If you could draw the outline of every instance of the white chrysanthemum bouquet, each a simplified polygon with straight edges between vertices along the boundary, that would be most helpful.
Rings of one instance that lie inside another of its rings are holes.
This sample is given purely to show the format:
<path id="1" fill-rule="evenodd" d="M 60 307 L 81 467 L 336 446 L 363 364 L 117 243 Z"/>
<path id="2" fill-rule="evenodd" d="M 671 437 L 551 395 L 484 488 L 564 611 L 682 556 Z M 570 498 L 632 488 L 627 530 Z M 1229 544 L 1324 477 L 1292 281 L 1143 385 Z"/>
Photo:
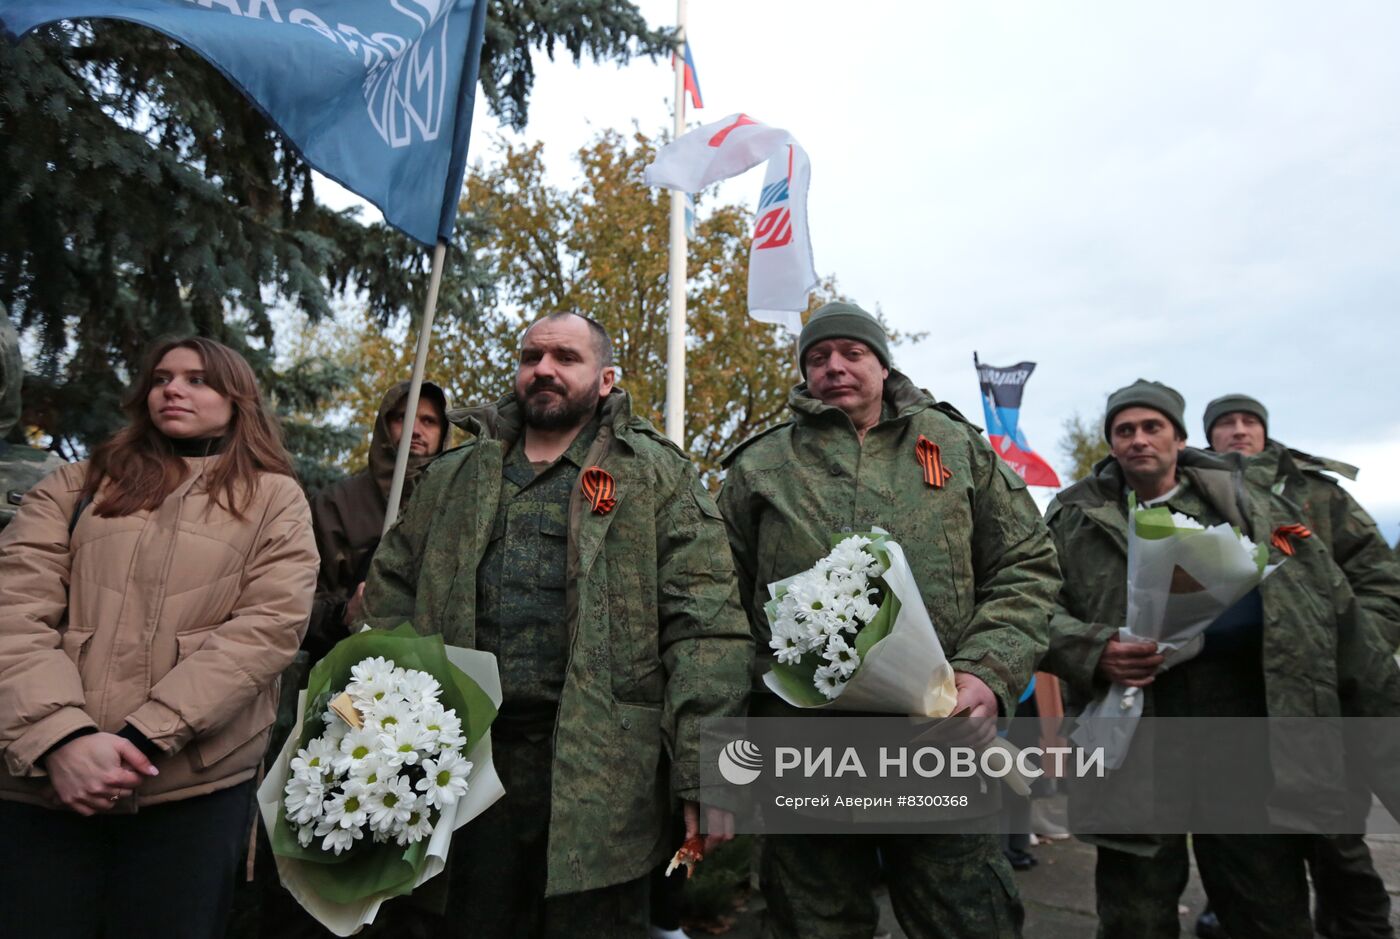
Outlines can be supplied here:
<path id="1" fill-rule="evenodd" d="M 437 817 L 468 791 L 467 776 L 473 766 L 462 753 L 466 740 L 456 711 L 441 704 L 441 684 L 425 671 L 401 668 L 382 656 L 365 658 L 351 668 L 351 681 L 322 717 L 324 730 L 299 750 L 289 765 L 292 773 L 284 789 L 285 813 L 303 847 L 319 841 L 321 849 L 339 855 L 367 837 L 374 843 L 412 844 L 430 835 Z"/>
<path id="2" fill-rule="evenodd" d="M 803 674 L 810 668 L 812 685 L 827 699 L 836 699 L 861 663 L 862 652 L 888 632 L 894 604 L 882 610 L 880 577 L 888 567 L 887 554 L 868 537 L 854 534 L 841 541 L 812 568 L 782 582 L 766 608 L 773 633 L 770 643 L 778 663 Z"/>
<path id="3" fill-rule="evenodd" d="M 299 702 L 299 721 L 258 792 L 259 805 L 282 882 L 309 913 L 337 935 L 350 935 L 372 921 L 384 899 L 409 893 L 444 869 L 453 833 L 504 794 L 491 760 L 489 726 L 495 717 L 501 694 L 495 659 L 489 653 L 444 646 L 440 636 L 420 636 L 407 623 L 393 631 L 369 630 L 347 637 L 313 668 Z"/>
<path id="4" fill-rule="evenodd" d="M 951 714 L 956 698 L 952 672 L 900 546 L 878 529 L 869 533 L 836 536 L 833 550 L 806 571 L 769 586 L 771 600 L 765 605 L 775 662 L 765 678 L 766 685 L 791 705 L 807 708 L 819 707 L 939 717 Z"/>

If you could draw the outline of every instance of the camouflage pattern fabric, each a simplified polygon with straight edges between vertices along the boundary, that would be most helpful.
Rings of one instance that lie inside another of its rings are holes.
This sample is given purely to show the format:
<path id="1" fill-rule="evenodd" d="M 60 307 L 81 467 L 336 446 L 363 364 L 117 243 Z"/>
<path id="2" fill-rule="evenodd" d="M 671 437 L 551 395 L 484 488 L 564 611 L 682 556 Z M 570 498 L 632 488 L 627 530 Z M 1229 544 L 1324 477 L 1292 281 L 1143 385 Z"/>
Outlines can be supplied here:
<path id="1" fill-rule="evenodd" d="M 1258 489 L 1270 491 L 1297 505 L 1313 535 L 1327 545 L 1373 626 L 1381 633 L 1388 648 L 1400 648 L 1400 563 L 1370 516 L 1328 472 L 1355 479 L 1357 468 L 1295 450 L 1271 439 L 1257 457 L 1241 458 L 1248 483 Z M 1317 898 L 1316 920 L 1319 932 L 1345 939 L 1386 939 L 1395 935 L 1390 923 L 1391 900 L 1375 867 L 1363 837 L 1359 835 L 1322 836 L 1309 857 L 1309 866 Z M 1352 794 L 1353 814 L 1363 824 L 1370 807 L 1370 791 L 1362 787 Z"/>
<path id="2" fill-rule="evenodd" d="M 724 459 L 728 470 L 720 496 L 744 604 L 756 640 L 755 685 L 772 664 L 771 633 L 762 611 L 768 584 L 807 569 L 830 550 L 831 534 L 882 527 L 904 548 L 942 644 L 954 668 L 978 676 L 994 691 L 1003 714 L 1012 714 L 1046 642 L 1047 621 L 1058 586 L 1058 569 L 1050 539 L 1023 481 L 995 453 L 978 431 L 950 406 L 938 402 L 893 369 L 885 384 L 886 416 L 860 441 L 844 411 L 820 403 L 799 384 L 789 399 L 794 418 L 748 440 Z M 939 446 L 942 465 L 953 474 L 941 489 L 925 483 L 915 449 L 921 435 Z"/>
<path id="3" fill-rule="evenodd" d="M 1313 839 L 1306 836 L 1278 835 L 1193 835 L 1191 841 L 1201 879 L 1222 924 L 1233 939 L 1313 939 L 1308 912 L 1308 887 L 1302 861 Z M 1176 939 L 1180 934 L 1178 903 L 1189 877 L 1188 840 L 1186 835 L 1163 836 L 1156 856 L 1150 857 L 1099 847 L 1095 873 L 1100 939 Z"/>
<path id="4" fill-rule="evenodd" d="M 6 312 L 4 305 L 0 303 L 0 530 L 14 518 L 23 496 L 51 471 L 66 462 L 55 453 L 21 444 L 7 443 L 4 439 L 18 424 L 21 417 L 23 366 L 18 333 Z"/>
<path id="5" fill-rule="evenodd" d="M 537 473 L 520 446 L 512 447 L 505 459 L 497 508 L 489 545 L 477 570 L 477 648 L 497 656 L 505 702 L 495 725 L 494 739 L 516 730 L 548 734 L 552 731 L 567 667 L 569 635 L 566 613 L 567 542 L 569 501 L 598 428 L 596 420 L 580 433 L 559 460 Z"/>
<path id="6" fill-rule="evenodd" d="M 846 413 L 812 398 L 801 384 L 790 397 L 793 419 L 746 442 L 725 460 L 728 469 L 720 500 L 756 645 L 755 682 L 771 666 L 770 631 L 762 611 L 768 584 L 808 568 L 829 550 L 832 533 L 883 528 L 903 547 L 952 667 L 983 679 L 996 696 L 1003 714 L 1012 714 L 1044 647 L 1047 622 L 1058 586 L 1058 571 L 1049 537 L 1022 482 L 963 417 L 893 370 L 886 382 L 882 420 L 859 440 Z M 919 835 L 879 841 L 898 919 L 909 936 L 1018 937 L 1023 913 L 996 836 Z M 876 923 L 870 892 L 877 868 L 871 839 L 808 836 L 765 839 L 762 886 L 769 906 L 768 936 L 870 936 Z M 927 484 L 915 450 L 922 437 L 937 445 L 942 466 L 952 474 L 941 488 Z M 767 689 L 754 693 L 754 713 L 773 714 L 785 710 Z"/>
<path id="7" fill-rule="evenodd" d="M 1356 468 L 1294 450 L 1270 439 L 1263 452 L 1252 458 L 1242 458 L 1246 479 L 1251 486 L 1277 494 L 1297 506 L 1310 530 L 1328 547 L 1361 605 L 1392 650 L 1400 649 L 1400 563 L 1368 513 L 1328 472 L 1354 477 Z"/>
<path id="8" fill-rule="evenodd" d="M 699 798 L 699 719 L 739 716 L 745 712 L 753 646 L 738 600 L 730 557 L 718 511 L 689 460 L 645 421 L 632 416 L 626 393 L 616 388 L 600 409 L 600 429 L 583 463 L 608 472 L 616 483 L 615 506 L 596 513 L 575 486 L 569 505 L 566 614 L 571 642 L 553 738 L 546 890 L 548 896 L 582 892 L 642 878 L 665 854 L 671 798 Z M 523 431 L 521 408 L 512 395 L 465 418 L 474 439 L 437 460 L 423 476 L 406 513 L 390 531 L 375 554 L 366 588 L 367 623 L 387 629 L 409 620 L 423 634 L 441 634 L 450 645 L 477 646 L 477 574 L 495 523 L 506 453 Z"/>
<path id="9" fill-rule="evenodd" d="M 1009 864 L 1001 852 L 997 835 L 948 834 L 868 837 L 861 835 L 768 836 L 763 840 L 761 884 L 766 904 L 764 939 L 870 939 L 879 921 L 873 894 L 883 867 L 896 917 L 909 939 L 1013 939 L 1020 936 L 1024 914 Z"/>
<path id="10" fill-rule="evenodd" d="M 1256 654 L 1234 660 L 1209 657 L 1191 660 L 1164 673 L 1144 691 L 1145 713 L 1168 716 L 1306 716 L 1394 714 L 1400 705 L 1400 675 L 1320 537 L 1295 541 L 1295 554 L 1258 588 L 1264 625 Z M 1046 515 L 1059 552 L 1064 581 L 1042 669 L 1058 675 L 1081 703 L 1105 686 L 1094 671 L 1105 643 L 1124 622 L 1126 603 L 1127 490 L 1118 464 L 1111 457 L 1097 465 L 1095 475 L 1059 493 Z M 1301 850 L 1286 836 L 1218 836 L 1210 842 L 1231 860 L 1207 887 L 1231 935 L 1310 935 Z M 1185 838 L 1177 836 L 1092 837 L 1100 845 L 1099 902 L 1103 936 L 1176 936 L 1176 902 L 1185 877 Z M 1226 520 L 1257 540 L 1266 540 L 1276 526 L 1300 521 L 1299 509 L 1274 493 L 1246 488 L 1237 464 L 1188 447 L 1177 463 L 1181 488 L 1167 504 L 1207 525 Z M 1335 770 L 1343 761 L 1342 740 L 1327 736 L 1324 747 L 1275 731 L 1250 763 L 1270 769 L 1273 782 L 1270 807 L 1302 794 L 1344 816 L 1347 793 Z M 1071 815 L 1092 824 L 1097 808 L 1088 785 L 1071 788 Z M 1208 773 L 1215 760 L 1198 747 L 1186 752 Z M 1285 856 L 1296 860 L 1292 868 L 1269 871 Z M 1287 886 L 1303 882 L 1301 904 Z M 1378 787 L 1394 800 L 1394 784 L 1387 781 Z M 1276 546 L 1271 548 L 1273 563 L 1285 559 Z M 1259 909 L 1259 898 L 1271 903 L 1270 910 Z M 1198 852 L 1204 878 L 1207 862 Z"/>

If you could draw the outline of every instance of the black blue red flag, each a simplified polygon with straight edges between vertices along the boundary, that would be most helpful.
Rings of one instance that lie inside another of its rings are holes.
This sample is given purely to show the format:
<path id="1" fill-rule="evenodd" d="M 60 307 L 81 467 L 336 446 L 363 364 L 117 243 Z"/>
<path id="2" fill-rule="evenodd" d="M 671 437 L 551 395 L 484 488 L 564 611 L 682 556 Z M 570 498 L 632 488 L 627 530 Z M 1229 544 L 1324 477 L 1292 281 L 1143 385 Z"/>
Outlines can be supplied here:
<path id="1" fill-rule="evenodd" d="M 1032 450 L 1019 427 L 1019 417 L 1024 386 L 1035 368 L 1034 362 L 1022 362 L 1010 367 L 999 367 L 981 364 L 974 352 L 974 361 L 978 374 L 987 432 L 990 441 L 996 451 L 1028 485 L 1057 487 L 1061 485 L 1057 475 L 1047 462 Z"/>

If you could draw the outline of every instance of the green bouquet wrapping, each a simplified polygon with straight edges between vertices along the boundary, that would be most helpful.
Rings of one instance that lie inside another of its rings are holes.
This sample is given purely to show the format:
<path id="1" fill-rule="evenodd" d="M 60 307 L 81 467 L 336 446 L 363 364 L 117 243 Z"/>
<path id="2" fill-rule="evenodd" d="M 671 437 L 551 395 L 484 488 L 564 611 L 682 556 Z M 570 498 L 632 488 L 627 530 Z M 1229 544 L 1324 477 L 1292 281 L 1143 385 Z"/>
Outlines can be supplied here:
<path id="1" fill-rule="evenodd" d="M 384 900 L 411 892 L 443 870 L 454 831 L 488 808 L 504 791 L 492 765 L 489 730 L 502 700 L 494 655 L 444 645 L 440 636 L 420 636 L 406 623 L 393 631 L 369 630 L 347 637 L 313 668 L 298 703 L 298 722 L 258 791 L 259 806 L 283 884 L 312 916 L 337 935 L 351 935 L 373 920 Z"/>

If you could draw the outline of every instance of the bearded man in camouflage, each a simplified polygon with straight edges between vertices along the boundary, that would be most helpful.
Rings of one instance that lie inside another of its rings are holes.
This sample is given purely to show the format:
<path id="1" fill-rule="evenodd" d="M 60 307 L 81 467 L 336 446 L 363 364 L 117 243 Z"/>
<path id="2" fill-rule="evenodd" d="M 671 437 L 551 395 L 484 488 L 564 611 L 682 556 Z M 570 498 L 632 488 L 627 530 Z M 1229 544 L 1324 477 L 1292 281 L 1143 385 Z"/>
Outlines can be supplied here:
<path id="1" fill-rule="evenodd" d="M 805 570 L 828 552 L 830 534 L 884 528 L 903 547 L 956 677 L 957 705 L 993 732 L 991 718 L 1011 715 L 1045 646 L 1047 625 L 1059 583 L 1054 547 L 1023 482 L 953 407 L 937 402 L 890 365 L 887 335 L 878 321 L 854 304 L 830 303 L 814 313 L 799 337 L 799 362 L 805 381 L 791 392 L 791 419 L 748 440 L 729 456 L 720 500 L 738 572 L 741 594 L 759 650 L 755 679 L 768 670 L 770 630 L 762 612 L 767 584 Z M 878 921 L 871 889 L 883 861 L 895 912 L 907 936 L 978 939 L 1020 935 L 1023 911 L 996 834 L 925 834 L 896 836 L 822 835 L 765 837 L 761 878 L 768 909 L 764 935 L 786 939 L 870 939 Z M 796 714 L 757 682 L 751 713 L 758 717 Z M 921 447 L 939 458 L 920 461 Z"/>
<path id="2" fill-rule="evenodd" d="M 507 794 L 465 829 L 452 850 L 447 920 L 462 935 L 484 937 L 646 936 L 648 872 L 667 855 L 671 798 L 683 800 L 689 835 L 704 812 L 712 845 L 733 831 L 729 813 L 699 806 L 699 721 L 744 713 L 752 654 L 718 510 L 685 454 L 631 412 L 629 396 L 614 384 L 611 342 L 599 323 L 578 315 L 558 313 L 535 322 L 523 336 L 514 392 L 493 405 L 451 415 L 474 435 L 464 446 L 440 457 L 423 476 L 405 515 L 386 535 L 372 562 L 364 600 L 369 624 L 389 629 L 410 620 L 419 632 L 441 634 L 447 643 L 493 652 L 499 664 L 504 701 L 492 731 L 495 764 Z"/>

